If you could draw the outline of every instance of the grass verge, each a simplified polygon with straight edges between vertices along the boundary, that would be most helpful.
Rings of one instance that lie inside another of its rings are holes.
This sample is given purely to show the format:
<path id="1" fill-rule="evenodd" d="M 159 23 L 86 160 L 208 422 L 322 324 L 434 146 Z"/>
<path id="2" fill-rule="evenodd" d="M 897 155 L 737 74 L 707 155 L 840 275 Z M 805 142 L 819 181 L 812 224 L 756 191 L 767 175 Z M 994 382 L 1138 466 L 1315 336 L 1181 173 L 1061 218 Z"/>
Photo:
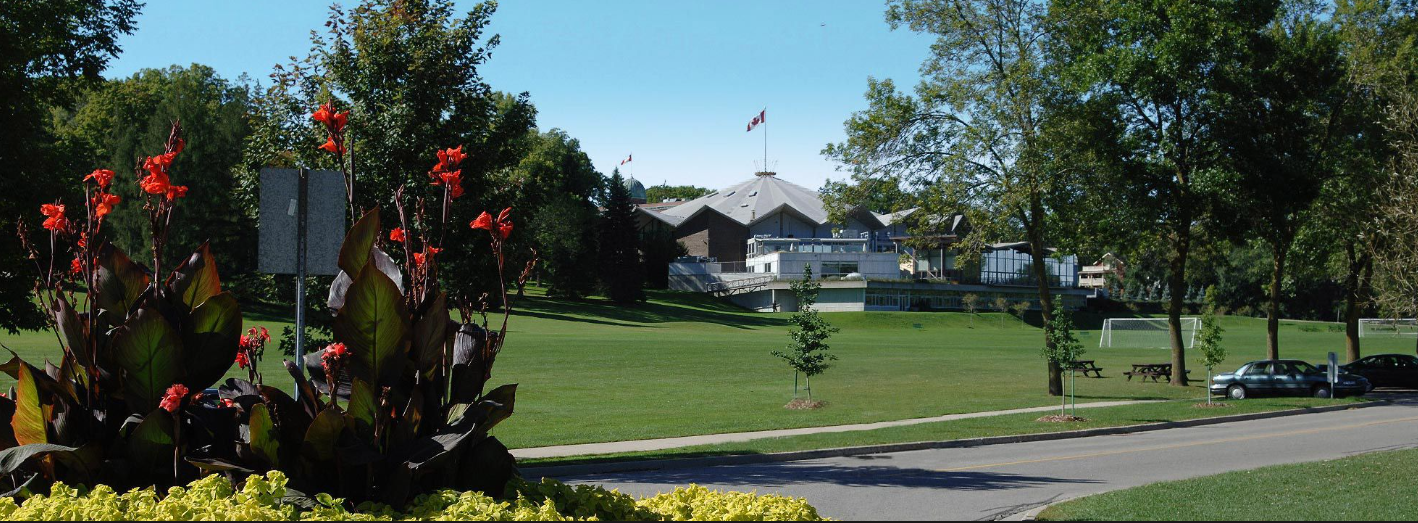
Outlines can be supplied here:
<path id="1" fill-rule="evenodd" d="M 1050 507 L 1040 514 L 1039 519 L 1062 521 L 1100 520 L 1180 520 L 1203 521 L 1253 520 L 1271 521 L 1292 520 L 1326 521 L 1371 520 L 1418 520 L 1418 489 L 1413 489 L 1412 474 L 1418 467 L 1418 449 L 1374 453 L 1330 461 L 1276 466 L 1179 481 L 1159 483 L 1082 498 Z"/>
<path id="2" fill-rule="evenodd" d="M 1082 409 L 1077 414 L 1088 421 L 1069 423 L 1049 423 L 1036 421 L 1045 413 L 1015 414 L 858 431 L 773 438 L 743 442 L 685 447 L 658 451 L 518 460 L 519 465 L 525 467 L 572 465 L 666 459 L 761 454 L 862 446 L 1036 434 L 1156 423 L 1334 405 L 1359 403 L 1365 400 L 1354 398 L 1326 400 L 1310 398 L 1260 398 L 1231 403 L 1229 408 L 1197 408 L 1195 400 L 1182 400 L 1136 405 Z"/>

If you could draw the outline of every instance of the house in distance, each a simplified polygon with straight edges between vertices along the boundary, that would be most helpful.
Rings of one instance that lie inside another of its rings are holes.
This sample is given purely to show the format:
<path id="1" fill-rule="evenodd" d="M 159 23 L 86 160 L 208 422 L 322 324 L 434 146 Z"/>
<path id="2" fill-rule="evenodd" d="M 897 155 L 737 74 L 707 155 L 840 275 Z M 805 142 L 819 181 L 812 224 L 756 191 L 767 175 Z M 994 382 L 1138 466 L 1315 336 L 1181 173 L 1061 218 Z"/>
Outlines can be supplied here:
<path id="1" fill-rule="evenodd" d="M 976 258 L 958 256 L 957 245 L 971 230 L 963 215 L 929 218 L 914 210 L 881 215 L 859 207 L 848 212 L 845 223 L 832 223 L 819 193 L 784 180 L 772 172 L 758 172 L 754 178 L 689 201 L 643 204 L 643 186 L 636 211 L 639 227 L 669 229 L 689 253 L 669 266 L 669 279 L 671 289 L 710 293 L 756 311 L 796 311 L 796 303 L 789 285 L 808 265 L 823 285 L 817 308 L 824 311 L 853 311 L 956 310 L 964 308 L 962 298 L 969 293 L 977 296 L 981 310 L 1001 296 L 1012 305 L 1023 301 L 1039 308 L 1028 245 L 1023 243 L 992 244 Z M 1052 253 L 1046 262 L 1050 283 L 1066 308 L 1081 308 L 1089 292 L 1078 288 L 1078 267 L 1075 256 Z M 913 239 L 910 228 L 918 219 L 932 219 L 931 236 Z M 973 258 L 971 263 L 956 263 L 964 258 Z"/>

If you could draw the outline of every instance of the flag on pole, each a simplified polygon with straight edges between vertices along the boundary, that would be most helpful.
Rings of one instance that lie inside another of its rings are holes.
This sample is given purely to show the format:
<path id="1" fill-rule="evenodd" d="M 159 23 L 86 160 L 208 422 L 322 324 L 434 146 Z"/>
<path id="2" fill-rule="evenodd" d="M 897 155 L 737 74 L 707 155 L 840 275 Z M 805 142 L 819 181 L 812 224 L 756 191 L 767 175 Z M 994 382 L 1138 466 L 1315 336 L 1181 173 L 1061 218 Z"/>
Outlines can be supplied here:
<path id="1" fill-rule="evenodd" d="M 750 122 L 747 127 L 747 131 L 751 131 L 757 126 L 762 123 L 766 122 L 766 107 L 760 114 L 754 117 Z"/>
<path id="2" fill-rule="evenodd" d="M 624 165 L 627 163 L 631 162 L 632 160 L 633 155 L 628 155 L 626 159 L 622 160 L 619 165 Z"/>

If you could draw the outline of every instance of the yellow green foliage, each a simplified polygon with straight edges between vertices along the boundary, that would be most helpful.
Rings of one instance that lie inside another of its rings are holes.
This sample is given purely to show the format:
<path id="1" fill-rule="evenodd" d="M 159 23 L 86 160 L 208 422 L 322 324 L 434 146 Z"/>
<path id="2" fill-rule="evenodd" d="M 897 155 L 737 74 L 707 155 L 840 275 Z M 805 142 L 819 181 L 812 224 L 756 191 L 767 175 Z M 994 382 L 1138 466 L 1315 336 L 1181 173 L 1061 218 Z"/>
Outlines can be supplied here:
<path id="1" fill-rule="evenodd" d="M 417 497 L 402 513 L 384 505 L 365 503 L 350 512 L 341 500 L 324 494 L 315 496 L 313 509 L 304 510 L 285 501 L 287 477 L 277 471 L 261 476 L 250 476 L 239 490 L 218 475 L 194 481 L 185 487 L 173 487 L 162 497 L 152 487 L 120 494 L 103 484 L 88 490 L 56 483 L 48 495 L 33 495 L 19 504 L 12 498 L 0 498 L 0 519 L 16 521 L 95 520 L 122 521 L 152 520 L 175 521 L 210 520 L 243 521 L 436 521 L 471 520 L 526 521 L 646 520 L 656 521 L 709 520 L 769 521 L 822 519 L 805 500 L 778 496 L 712 491 L 696 485 L 640 500 L 622 493 L 584 485 L 568 485 L 550 480 L 534 483 L 516 482 L 509 487 L 509 499 L 500 501 L 476 492 L 439 491 Z"/>

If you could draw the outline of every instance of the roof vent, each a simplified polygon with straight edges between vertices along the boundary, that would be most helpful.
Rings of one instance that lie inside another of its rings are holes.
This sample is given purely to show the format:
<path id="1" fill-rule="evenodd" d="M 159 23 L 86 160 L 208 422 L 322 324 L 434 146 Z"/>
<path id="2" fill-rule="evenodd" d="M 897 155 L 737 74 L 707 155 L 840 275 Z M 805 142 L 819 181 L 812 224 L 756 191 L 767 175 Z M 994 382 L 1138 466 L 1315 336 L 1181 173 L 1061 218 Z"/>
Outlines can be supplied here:
<path id="1" fill-rule="evenodd" d="M 725 198 L 729 197 L 737 193 L 735 192 L 737 191 L 732 191 L 724 195 Z"/>
<path id="2" fill-rule="evenodd" d="M 756 197 L 758 193 L 756 190 L 747 196 L 752 197 Z"/>

